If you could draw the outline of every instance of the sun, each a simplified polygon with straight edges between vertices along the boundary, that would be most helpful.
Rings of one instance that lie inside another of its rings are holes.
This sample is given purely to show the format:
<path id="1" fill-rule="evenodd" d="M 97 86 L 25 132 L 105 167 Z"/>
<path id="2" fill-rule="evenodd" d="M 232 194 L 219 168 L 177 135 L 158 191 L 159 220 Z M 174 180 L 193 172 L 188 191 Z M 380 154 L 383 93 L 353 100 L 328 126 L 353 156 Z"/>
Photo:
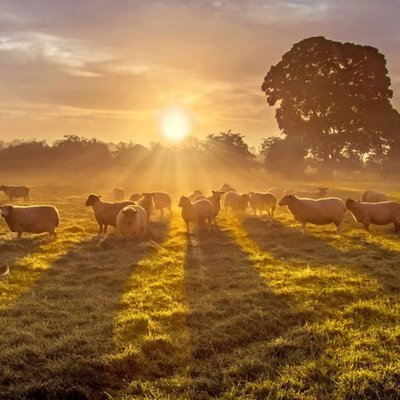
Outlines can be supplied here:
<path id="1" fill-rule="evenodd" d="M 170 108 L 163 111 L 160 118 L 160 126 L 162 134 L 165 138 L 169 140 L 174 142 L 178 142 L 183 139 L 188 135 L 190 128 L 190 121 L 189 116 L 185 110 L 177 108 Z"/>

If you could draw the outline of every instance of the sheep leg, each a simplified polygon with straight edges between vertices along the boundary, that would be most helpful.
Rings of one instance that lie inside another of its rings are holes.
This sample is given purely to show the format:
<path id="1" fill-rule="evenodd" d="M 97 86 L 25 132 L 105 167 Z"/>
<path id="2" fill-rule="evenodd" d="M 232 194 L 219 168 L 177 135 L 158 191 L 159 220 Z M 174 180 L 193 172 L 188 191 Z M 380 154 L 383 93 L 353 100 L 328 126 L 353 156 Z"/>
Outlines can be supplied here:
<path id="1" fill-rule="evenodd" d="M 398 222 L 394 222 L 394 232 L 396 233 L 400 233 L 400 223 Z"/>
<path id="2" fill-rule="evenodd" d="M 303 223 L 302 224 L 302 233 L 306 233 L 306 222 L 305 222 Z"/>
<path id="3" fill-rule="evenodd" d="M 21 239 L 22 236 L 22 232 L 18 232 L 18 239 Z"/>
<path id="4" fill-rule="evenodd" d="M 99 229 L 98 236 L 101 236 L 102 234 L 103 229 L 103 225 L 99 225 Z"/>
<path id="5" fill-rule="evenodd" d="M 162 207 L 160 210 L 160 217 L 163 217 L 164 216 L 164 212 Z"/>
<path id="6" fill-rule="evenodd" d="M 363 225 L 365 230 L 369 232 L 369 223 L 364 223 Z"/>
<path id="7" fill-rule="evenodd" d="M 339 225 L 336 225 L 336 230 L 338 235 L 341 235 L 343 231 L 343 228 L 341 224 L 337 224 Z"/>
<path id="8" fill-rule="evenodd" d="M 271 210 L 271 217 L 273 218 L 276 207 L 272 207 Z"/>

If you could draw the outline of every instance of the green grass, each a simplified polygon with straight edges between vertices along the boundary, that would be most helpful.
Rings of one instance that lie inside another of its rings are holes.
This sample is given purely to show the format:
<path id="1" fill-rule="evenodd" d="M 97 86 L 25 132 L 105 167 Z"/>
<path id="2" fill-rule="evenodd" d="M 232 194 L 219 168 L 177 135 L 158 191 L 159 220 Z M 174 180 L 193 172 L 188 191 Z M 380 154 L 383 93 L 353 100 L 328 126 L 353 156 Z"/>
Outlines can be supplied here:
<path id="1" fill-rule="evenodd" d="M 71 189 L 36 188 L 37 202 L 58 205 L 62 221 L 57 241 L 49 241 L 45 235 L 28 235 L 19 242 L 1 222 L 0 234 L 1 265 L 10 265 L 10 274 L 0 278 L 0 399 L 334 399 L 400 399 L 400 237 L 392 233 L 392 227 L 372 227 L 372 234 L 366 233 L 348 215 L 343 236 L 336 236 L 334 226 L 311 227 L 302 235 L 300 227 L 284 209 L 280 209 L 274 221 L 248 215 L 240 220 L 222 214 L 213 232 L 188 239 L 177 208 L 172 220 L 153 218 L 151 225 L 153 240 L 140 243 L 122 239 L 112 234 L 103 242 L 96 237 L 97 228 L 90 209 L 84 207 L 85 195 L 75 194 Z M 354 193 L 342 187 L 338 194 L 346 198 Z"/>

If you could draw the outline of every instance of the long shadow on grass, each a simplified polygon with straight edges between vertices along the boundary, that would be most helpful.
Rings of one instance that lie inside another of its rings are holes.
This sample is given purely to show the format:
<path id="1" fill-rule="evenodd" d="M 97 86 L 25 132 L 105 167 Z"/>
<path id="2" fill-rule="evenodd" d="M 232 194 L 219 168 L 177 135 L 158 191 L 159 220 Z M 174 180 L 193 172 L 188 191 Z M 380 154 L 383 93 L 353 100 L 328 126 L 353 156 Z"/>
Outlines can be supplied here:
<path id="1" fill-rule="evenodd" d="M 219 228 L 210 235 L 202 238 L 188 246 L 185 264 L 185 275 L 188 309 L 188 326 L 190 331 L 193 350 L 193 360 L 189 373 L 191 398 L 206 398 L 218 396 L 244 381 L 276 377 L 276 365 L 281 362 L 289 348 L 273 343 L 279 338 L 285 335 L 288 331 L 297 329 L 303 323 L 293 311 L 284 296 L 271 291 L 254 267 L 253 263 L 234 241 L 227 230 Z M 315 357 L 305 349 L 300 357 Z M 323 349 L 323 339 L 319 347 Z M 264 350 L 259 351 L 260 344 Z"/>
<path id="2" fill-rule="evenodd" d="M 0 339 L 2 360 L 0 372 L 0 398 L 53 399 L 95 399 L 108 398 L 104 393 L 112 388 L 119 389 L 122 385 L 120 378 L 102 359 L 102 355 L 113 352 L 113 321 L 118 310 L 120 297 L 126 282 L 139 260 L 153 251 L 154 245 L 143 243 L 139 244 L 116 237 L 111 237 L 101 243 L 96 237 L 80 243 L 61 258 L 57 259 L 40 277 L 30 291 L 19 298 L 11 307 L 0 312 Z M 153 225 L 152 229 L 157 241 L 161 241 L 168 230 L 168 224 L 161 222 Z"/>
<path id="3" fill-rule="evenodd" d="M 385 291 L 400 290 L 400 253 L 383 247 L 375 242 L 368 240 L 368 235 L 364 233 L 343 236 L 343 240 L 349 240 L 350 246 L 345 250 L 336 247 L 328 242 L 325 238 L 321 238 L 309 233 L 303 234 L 300 229 L 290 227 L 276 220 L 266 222 L 256 218 L 245 218 L 241 222 L 249 237 L 265 251 L 271 254 L 277 260 L 285 260 L 290 263 L 288 268 L 307 265 L 320 267 L 326 265 L 334 265 L 338 267 L 346 267 L 370 276 L 378 281 Z M 342 237 L 337 237 L 332 226 L 332 238 L 340 241 Z"/>

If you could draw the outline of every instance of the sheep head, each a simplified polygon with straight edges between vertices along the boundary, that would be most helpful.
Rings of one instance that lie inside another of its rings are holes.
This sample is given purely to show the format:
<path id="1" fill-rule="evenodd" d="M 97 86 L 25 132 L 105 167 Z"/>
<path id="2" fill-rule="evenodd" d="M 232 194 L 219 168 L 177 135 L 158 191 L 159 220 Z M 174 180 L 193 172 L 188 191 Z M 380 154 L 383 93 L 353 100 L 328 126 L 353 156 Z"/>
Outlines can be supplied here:
<path id="1" fill-rule="evenodd" d="M 92 206 L 97 203 L 100 199 L 101 196 L 100 195 L 90 194 L 87 199 L 85 205 L 88 206 Z"/>

